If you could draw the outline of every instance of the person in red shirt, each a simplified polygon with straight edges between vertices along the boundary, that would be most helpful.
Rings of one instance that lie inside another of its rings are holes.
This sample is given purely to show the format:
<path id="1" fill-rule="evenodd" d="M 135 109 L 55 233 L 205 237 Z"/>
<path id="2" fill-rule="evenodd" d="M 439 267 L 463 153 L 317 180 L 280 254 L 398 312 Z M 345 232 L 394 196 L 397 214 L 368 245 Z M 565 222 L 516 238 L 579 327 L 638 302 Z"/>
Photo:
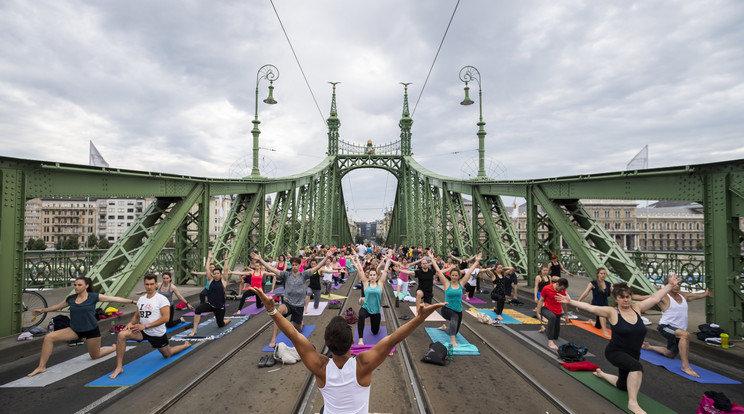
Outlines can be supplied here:
<path id="1" fill-rule="evenodd" d="M 547 285 L 542 290 L 540 299 L 537 305 L 537 313 L 547 319 L 547 331 L 548 345 L 550 349 L 558 350 L 558 346 L 553 342 L 558 339 L 560 328 L 560 319 L 563 314 L 567 312 L 567 305 L 559 302 L 556 298 L 557 295 L 568 296 L 565 291 L 568 287 L 568 279 L 561 278 L 555 282 Z M 546 332 L 545 326 L 540 328 L 540 333 Z"/>

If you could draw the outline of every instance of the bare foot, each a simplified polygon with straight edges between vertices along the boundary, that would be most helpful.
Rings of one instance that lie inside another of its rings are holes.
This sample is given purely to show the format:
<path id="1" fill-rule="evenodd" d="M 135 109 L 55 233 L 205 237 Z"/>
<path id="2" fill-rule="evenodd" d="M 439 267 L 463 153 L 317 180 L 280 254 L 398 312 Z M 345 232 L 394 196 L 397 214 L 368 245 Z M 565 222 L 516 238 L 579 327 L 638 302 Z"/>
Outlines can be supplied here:
<path id="1" fill-rule="evenodd" d="M 540 333 L 544 333 L 546 331 L 545 327 L 541 327 L 539 331 L 537 332 Z"/>
<path id="2" fill-rule="evenodd" d="M 225 325 L 226 324 L 230 323 L 231 319 L 229 318 L 225 318 L 224 321 Z"/>
<path id="3" fill-rule="evenodd" d="M 692 368 L 688 366 L 689 367 L 682 366 L 681 369 L 684 373 L 693 377 L 699 378 L 700 377 Z"/>
<path id="4" fill-rule="evenodd" d="M 503 317 L 499 315 L 498 314 L 496 319 L 502 321 L 503 321 Z"/>
<path id="5" fill-rule="evenodd" d="M 452 342 L 452 346 L 455 347 L 459 347 L 459 346 L 456 342 Z"/>
<path id="6" fill-rule="evenodd" d="M 642 349 L 647 350 L 648 350 L 652 347 L 651 346 L 648 342 L 644 341 L 642 344 Z"/>
<path id="7" fill-rule="evenodd" d="M 275 341 L 272 341 L 268 346 L 271 348 L 275 348 L 276 344 Z"/>
<path id="8" fill-rule="evenodd" d="M 46 368 L 37 367 L 34 371 L 27 375 L 28 377 L 32 377 L 38 374 L 43 373 L 46 371 Z"/>
<path id="9" fill-rule="evenodd" d="M 549 341 L 548 343 L 548 347 L 553 350 L 557 350 L 556 351 L 559 349 L 557 345 L 552 341 Z"/>
<path id="10" fill-rule="evenodd" d="M 193 336 L 191 337 L 195 336 L 195 335 L 197 331 L 195 330 L 192 331 L 192 332 L 187 335 L 188 336 Z"/>
<path id="11" fill-rule="evenodd" d="M 592 373 L 596 376 L 600 378 L 603 378 L 603 371 L 599 368 L 598 368 Z"/>
<path id="12" fill-rule="evenodd" d="M 112 379 L 115 379 L 119 374 L 123 373 L 123 368 L 121 368 L 117 367 L 109 377 Z"/>
<path id="13" fill-rule="evenodd" d="M 442 330 L 446 330 L 447 328 L 448 327 L 444 324 L 437 329 Z"/>
<path id="14" fill-rule="evenodd" d="M 358 344 L 358 345 L 362 345 L 362 346 L 364 345 L 363 340 L 364 339 L 360 338 Z"/>
<path id="15" fill-rule="evenodd" d="M 611 338 L 611 333 L 608 331 L 603 331 L 603 336 L 607 338 Z"/>
<path id="16" fill-rule="evenodd" d="M 629 400 L 628 405 L 628 410 L 635 414 L 646 414 L 646 411 L 641 408 L 638 404 L 637 402 L 630 402 Z"/>
<path id="17" fill-rule="evenodd" d="M 190 347 L 191 345 L 192 344 L 188 341 L 185 341 L 184 345 L 187 345 L 185 346 Z"/>

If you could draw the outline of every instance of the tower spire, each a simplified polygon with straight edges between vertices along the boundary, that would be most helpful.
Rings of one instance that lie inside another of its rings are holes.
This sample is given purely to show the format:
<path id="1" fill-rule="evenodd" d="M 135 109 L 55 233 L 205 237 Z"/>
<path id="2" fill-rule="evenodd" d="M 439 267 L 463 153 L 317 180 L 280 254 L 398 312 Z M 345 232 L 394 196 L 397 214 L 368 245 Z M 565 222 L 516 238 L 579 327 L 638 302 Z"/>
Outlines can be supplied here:
<path id="1" fill-rule="evenodd" d="M 336 85 L 341 82 L 329 82 L 332 86 L 332 97 L 330 115 L 327 120 L 328 130 L 328 155 L 338 155 L 339 128 L 340 126 L 340 121 L 337 115 L 336 94 Z"/>
<path id="2" fill-rule="evenodd" d="M 399 126 L 401 130 L 401 155 L 411 155 L 411 139 L 412 135 L 411 128 L 413 121 L 410 116 L 407 91 L 408 87 L 411 83 L 401 83 L 404 87 L 404 95 L 402 116 L 399 122 Z"/>

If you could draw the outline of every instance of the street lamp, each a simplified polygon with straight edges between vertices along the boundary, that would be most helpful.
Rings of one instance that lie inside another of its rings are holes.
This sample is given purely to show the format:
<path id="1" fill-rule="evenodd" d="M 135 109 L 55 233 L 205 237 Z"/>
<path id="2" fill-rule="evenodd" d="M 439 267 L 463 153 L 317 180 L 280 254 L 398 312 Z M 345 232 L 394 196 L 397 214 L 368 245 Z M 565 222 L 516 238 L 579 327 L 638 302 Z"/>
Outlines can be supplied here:
<path id="1" fill-rule="evenodd" d="M 484 128 L 485 124 L 483 120 L 482 107 L 482 101 L 481 78 L 479 71 L 474 66 L 464 66 L 459 73 L 459 79 L 465 83 L 465 98 L 461 103 L 461 105 L 471 105 L 475 102 L 469 98 L 469 91 L 468 82 L 473 81 L 477 81 L 479 88 L 479 104 L 480 116 L 479 121 L 477 124 L 479 128 L 477 134 L 479 141 L 479 168 L 476 179 L 486 179 L 487 177 L 484 166 L 484 143 L 486 132 Z"/>
<path id="2" fill-rule="evenodd" d="M 267 104 L 276 104 L 277 102 L 273 97 L 273 81 L 279 78 L 279 72 L 277 68 L 270 64 L 262 66 L 258 71 L 257 76 L 255 98 L 255 114 L 254 119 L 252 122 L 254 126 L 251 132 L 253 136 L 253 162 L 252 171 L 250 176 L 255 178 L 260 177 L 258 165 L 259 138 L 260 132 L 258 126 L 260 122 L 258 118 L 258 106 L 259 84 L 261 79 L 266 79 L 270 81 L 269 90 L 269 96 L 262 101 Z"/>

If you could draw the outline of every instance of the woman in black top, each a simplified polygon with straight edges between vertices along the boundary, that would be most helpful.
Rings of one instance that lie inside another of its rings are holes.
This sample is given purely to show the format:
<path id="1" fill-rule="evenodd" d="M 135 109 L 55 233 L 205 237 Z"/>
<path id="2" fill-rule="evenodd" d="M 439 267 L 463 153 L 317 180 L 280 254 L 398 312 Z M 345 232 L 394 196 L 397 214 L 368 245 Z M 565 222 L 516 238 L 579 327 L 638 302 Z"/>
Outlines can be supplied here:
<path id="1" fill-rule="evenodd" d="M 640 352 L 646 332 L 646 328 L 641 318 L 641 313 L 656 305 L 681 280 L 672 274 L 669 278 L 669 283 L 642 302 L 632 303 L 632 291 L 625 282 L 614 284 L 612 292 L 618 307 L 598 306 L 572 300 L 567 296 L 556 296 L 559 302 L 569 304 L 592 313 L 598 316 L 607 318 L 612 332 L 612 337 L 605 350 L 605 356 L 607 360 L 619 369 L 619 375 L 607 374 L 598 368 L 594 374 L 621 390 L 628 390 L 628 410 L 634 413 L 646 413 L 638 404 L 637 397 L 642 382 L 643 370 L 640 360 Z"/>
<path id="2" fill-rule="evenodd" d="M 551 258 L 551 262 L 549 263 L 550 273 L 551 282 L 556 282 L 561 276 L 561 271 L 568 273 L 570 277 L 574 277 L 574 275 L 564 268 L 562 264 L 559 261 L 558 255 L 552 253 Z"/>
<path id="3" fill-rule="evenodd" d="M 216 322 L 219 327 L 223 327 L 230 322 L 230 318 L 224 318 L 225 314 L 225 286 L 227 285 L 229 273 L 227 269 L 228 262 L 226 257 L 224 265 L 225 267 L 224 277 L 221 269 L 215 268 L 207 282 L 206 290 L 205 301 L 195 308 L 192 332 L 187 336 L 195 336 L 200 320 L 200 314 L 208 312 L 214 312 Z"/>
<path id="4" fill-rule="evenodd" d="M 311 275 L 309 280 L 309 284 L 307 289 L 306 300 L 305 304 L 304 313 L 307 313 L 307 309 L 312 294 L 314 298 L 314 307 L 316 310 L 319 306 L 322 286 L 321 285 L 322 274 L 318 270 Z M 309 262 L 309 269 L 316 267 L 317 261 L 313 256 Z"/>

